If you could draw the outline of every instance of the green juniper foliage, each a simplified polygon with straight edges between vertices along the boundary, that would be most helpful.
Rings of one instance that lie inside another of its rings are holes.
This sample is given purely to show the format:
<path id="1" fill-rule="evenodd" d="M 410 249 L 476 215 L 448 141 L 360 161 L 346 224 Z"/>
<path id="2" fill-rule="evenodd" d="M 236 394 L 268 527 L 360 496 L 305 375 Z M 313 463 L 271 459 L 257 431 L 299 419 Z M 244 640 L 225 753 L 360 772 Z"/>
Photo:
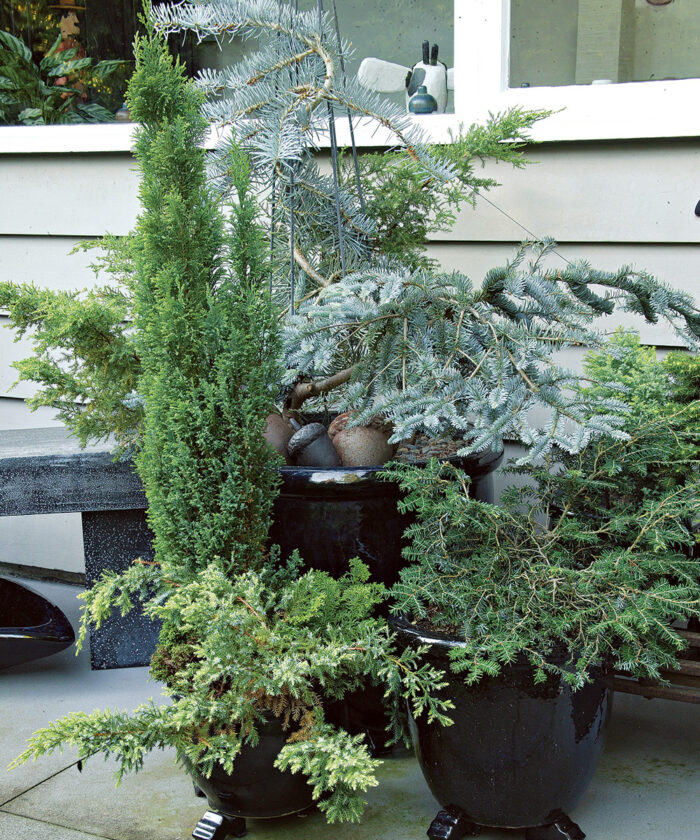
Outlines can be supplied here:
<path id="1" fill-rule="evenodd" d="M 257 744 L 260 727 L 271 717 L 280 718 L 289 738 L 276 759 L 277 767 L 305 774 L 328 821 L 358 820 L 364 807 L 363 792 L 375 783 L 376 763 L 359 737 L 353 737 L 327 722 L 323 705 L 370 681 L 383 686 L 393 701 L 392 736 L 401 737 L 405 701 L 415 712 L 446 723 L 450 704 L 430 697 L 443 675 L 409 651 L 397 655 L 385 621 L 374 614 L 385 593 L 383 586 L 368 582 L 368 569 L 357 560 L 340 581 L 315 570 L 302 575 L 299 557 L 282 569 L 266 547 L 272 504 L 276 493 L 278 456 L 267 446 L 262 433 L 279 381 L 279 336 L 267 284 L 267 249 L 261 241 L 246 154 L 232 147 L 229 152 L 230 176 L 236 192 L 229 223 L 224 222 L 205 177 L 205 154 L 199 147 L 206 125 L 199 112 L 201 97 L 156 35 L 136 39 L 137 69 L 127 94 L 131 113 L 140 121 L 135 152 L 143 175 L 140 193 L 143 210 L 128 246 L 133 266 L 133 319 L 128 343 L 140 360 L 134 403 L 140 403 L 143 429 L 135 462 L 149 501 L 148 520 L 154 533 L 155 561 L 137 561 L 123 574 L 107 573 L 86 593 L 79 647 L 91 623 L 99 627 L 115 607 L 125 614 L 140 600 L 146 613 L 163 624 L 151 667 L 152 677 L 163 682 L 169 705 L 146 704 L 129 713 L 108 711 L 68 715 L 36 733 L 13 766 L 71 744 L 84 759 L 100 752 L 117 760 L 117 776 L 140 769 L 150 749 L 173 747 L 184 766 L 209 776 L 217 763 L 230 773 L 243 746 Z"/>
<path id="2" fill-rule="evenodd" d="M 143 439 L 135 460 L 149 502 L 148 521 L 154 533 L 155 555 L 167 575 L 170 565 L 195 572 L 201 566 L 219 559 L 226 570 L 249 569 L 262 562 L 278 473 L 262 433 L 266 417 L 274 407 L 275 385 L 279 379 L 279 341 L 275 315 L 266 290 L 266 262 L 262 257 L 257 226 L 251 223 L 255 208 L 248 187 L 247 162 L 233 150 L 230 161 L 238 189 L 231 228 L 226 232 L 214 197 L 206 183 L 204 151 L 199 148 L 207 126 L 200 114 L 201 94 L 184 81 L 184 69 L 170 70 L 168 54 L 136 41 L 138 66 L 127 95 L 130 112 L 141 124 L 135 150 L 143 175 L 139 196 L 144 209 L 136 228 L 134 324 L 137 351 L 142 363 L 137 393 L 144 406 Z"/>
<path id="3" fill-rule="evenodd" d="M 395 612 L 456 636 L 465 643 L 451 651 L 451 668 L 471 683 L 498 672 L 522 654 L 531 662 L 536 682 L 546 679 L 547 672 L 560 673 L 575 687 L 581 687 L 593 667 L 603 662 L 636 675 L 661 679 L 660 669 L 675 667 L 675 653 L 687 644 L 670 626 L 670 620 L 700 614 L 700 567 L 683 552 L 695 540 L 685 523 L 700 503 L 700 484 L 695 480 L 633 505 L 617 506 L 591 517 L 586 503 L 595 501 L 594 492 L 611 479 L 608 457 L 621 443 L 609 438 L 598 443 L 599 457 L 592 466 L 585 456 L 566 458 L 566 465 L 547 458 L 541 468 L 517 471 L 535 479 L 535 485 L 505 490 L 499 507 L 469 498 L 468 479 L 456 469 L 433 460 L 425 471 L 399 465 L 390 472 L 407 493 L 403 508 L 415 512 L 418 521 L 407 530 L 411 542 L 404 555 L 411 561 L 392 590 Z M 626 457 L 642 461 L 650 457 L 645 441 L 626 440 Z M 623 484 L 619 471 L 611 480 Z M 556 661 L 562 650 L 568 662 Z"/>
<path id="4" fill-rule="evenodd" d="M 372 248 L 377 256 L 384 255 L 398 261 L 407 269 L 437 269 L 436 261 L 427 257 L 425 252 L 429 237 L 452 230 L 460 208 L 467 204 L 475 205 L 477 195 L 498 185 L 494 178 L 478 176 L 476 169 L 487 160 L 506 162 L 517 168 L 523 167 L 530 161 L 521 154 L 525 143 L 530 141 L 528 131 L 536 121 L 549 115 L 547 111 L 529 111 L 515 108 L 500 114 L 491 115 L 484 125 L 475 124 L 453 136 L 448 145 L 433 147 L 433 154 L 452 174 L 445 182 L 429 177 L 403 149 L 363 154 L 359 160 L 366 212 L 372 226 L 370 235 Z M 354 188 L 355 168 L 345 154 L 343 170 L 344 188 L 350 191 Z M 333 266 L 320 267 L 321 273 L 332 274 Z"/>
<path id="5" fill-rule="evenodd" d="M 19 380 L 41 383 L 41 389 L 26 401 L 33 411 L 44 405 L 56 409 L 57 418 L 67 425 L 83 446 L 92 441 L 107 439 L 112 433 L 125 451 L 132 449 L 139 436 L 142 419 L 141 407 L 130 403 L 127 396 L 136 390 L 140 366 L 133 335 L 128 328 L 132 307 L 131 289 L 127 284 L 131 278 L 121 275 L 124 285 L 99 287 L 88 292 L 52 291 L 29 284 L 0 283 L 0 307 L 9 311 L 16 341 L 28 336 L 33 342 L 33 356 L 13 363 L 19 374 Z M 110 239 L 102 242 L 107 251 L 107 259 L 115 258 L 128 247 L 129 242 Z"/>

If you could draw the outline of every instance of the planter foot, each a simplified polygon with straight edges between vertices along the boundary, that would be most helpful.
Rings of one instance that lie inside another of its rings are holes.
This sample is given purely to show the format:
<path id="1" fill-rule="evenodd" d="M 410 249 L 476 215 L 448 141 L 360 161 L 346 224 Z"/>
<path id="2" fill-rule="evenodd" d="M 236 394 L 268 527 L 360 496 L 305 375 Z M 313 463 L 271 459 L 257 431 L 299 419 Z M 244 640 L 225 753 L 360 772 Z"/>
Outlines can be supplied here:
<path id="1" fill-rule="evenodd" d="M 431 824 L 426 834 L 432 840 L 459 840 L 466 836 L 478 836 L 481 832 L 480 827 L 471 821 L 463 811 L 455 806 L 447 806 L 444 810 L 440 810 Z"/>
<path id="2" fill-rule="evenodd" d="M 205 793 L 199 788 L 197 784 L 193 782 L 193 787 L 195 795 L 196 796 L 200 798 L 205 798 Z"/>
<path id="3" fill-rule="evenodd" d="M 562 814 L 556 821 L 551 824 L 544 826 L 529 828 L 525 835 L 525 840 L 584 840 L 585 835 L 581 828 L 566 815 Z"/>
<path id="4" fill-rule="evenodd" d="M 244 837 L 247 831 L 245 818 L 236 817 L 230 817 L 219 814 L 213 811 L 207 811 L 199 821 L 192 833 L 192 837 L 196 840 L 222 840 L 231 835 L 235 837 Z"/>

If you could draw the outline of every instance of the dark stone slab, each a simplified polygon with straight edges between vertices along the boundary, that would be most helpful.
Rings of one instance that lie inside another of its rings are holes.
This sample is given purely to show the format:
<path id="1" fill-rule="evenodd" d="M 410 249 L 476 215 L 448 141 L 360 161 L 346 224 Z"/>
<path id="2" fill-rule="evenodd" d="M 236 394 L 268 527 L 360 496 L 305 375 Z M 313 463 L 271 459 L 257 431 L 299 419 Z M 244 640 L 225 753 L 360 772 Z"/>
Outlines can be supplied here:
<path id="1" fill-rule="evenodd" d="M 91 586 L 104 570 L 123 571 L 138 557 L 148 560 L 153 558 L 152 535 L 146 524 L 145 511 L 147 505 L 140 481 L 129 461 L 115 461 L 113 455 L 114 441 L 108 441 L 82 449 L 77 440 L 62 428 L 0 431 L 0 516 L 81 512 L 82 520 L 87 586 Z M 92 668 L 103 669 L 138 666 L 148 664 L 157 640 L 159 629 L 139 608 L 124 616 L 117 611 L 98 629 L 90 628 Z"/>
<path id="2" fill-rule="evenodd" d="M 115 461 L 112 454 L 113 442 L 108 441 L 102 444 L 81 449 L 78 442 L 64 430 L 51 428 L 5 431 L 0 433 L 0 515 L 23 515 L 90 511 L 137 510 L 146 508 L 146 500 L 140 482 L 129 461 Z"/>
<path id="3" fill-rule="evenodd" d="M 82 513 L 87 586 L 91 586 L 106 570 L 122 572 L 137 558 L 149 561 L 153 559 L 152 534 L 146 523 L 145 512 L 137 510 L 103 512 L 95 511 Z M 90 639 L 92 668 L 98 670 L 147 665 L 155 648 L 160 626 L 144 615 L 140 608 L 136 608 L 123 617 L 118 609 L 97 629 L 91 628 Z"/>

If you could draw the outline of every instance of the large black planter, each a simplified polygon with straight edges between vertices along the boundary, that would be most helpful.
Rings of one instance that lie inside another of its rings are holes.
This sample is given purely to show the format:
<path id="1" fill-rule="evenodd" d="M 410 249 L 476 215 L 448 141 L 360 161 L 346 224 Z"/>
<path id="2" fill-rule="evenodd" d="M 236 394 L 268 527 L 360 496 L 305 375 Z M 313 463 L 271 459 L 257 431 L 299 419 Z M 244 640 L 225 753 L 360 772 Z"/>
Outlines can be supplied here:
<path id="1" fill-rule="evenodd" d="M 204 777 L 185 761 L 185 765 L 199 789 L 206 797 L 210 807 L 214 813 L 208 812 L 197 827 L 200 833 L 192 836 L 207 838 L 207 824 L 215 821 L 217 815 L 226 821 L 219 833 L 211 832 L 211 836 L 243 836 L 246 830 L 245 818 L 275 818 L 302 812 L 310 808 L 313 804 L 312 791 L 306 776 L 276 769 L 274 763 L 280 751 L 287 741 L 290 733 L 283 731 L 281 719 L 271 717 L 259 730 L 259 743 L 254 747 L 247 744 L 235 758 L 233 774 L 228 774 L 219 766 L 215 767 L 210 778 Z"/>
<path id="2" fill-rule="evenodd" d="M 445 671 L 448 687 L 444 690 L 456 706 L 450 713 L 455 725 L 428 724 L 424 717 L 411 721 L 412 736 L 420 765 L 430 789 L 443 808 L 429 829 L 428 837 L 455 840 L 482 827 L 525 828 L 527 840 L 579 840 L 586 835 L 567 816 L 588 787 L 604 745 L 605 732 L 612 704 L 612 673 L 599 668 L 594 681 L 574 693 L 564 681 L 550 675 L 544 684 L 534 685 L 531 666 L 523 660 L 504 668 L 497 678 L 483 678 L 476 684 L 468 687 L 461 676 L 450 672 L 448 652 L 460 642 L 439 634 L 423 632 L 403 620 L 394 625 L 402 642 L 408 645 L 429 644 L 428 661 Z"/>
<path id="3" fill-rule="evenodd" d="M 412 520 L 397 510 L 401 492 L 395 483 L 380 479 L 382 467 L 334 468 L 290 467 L 281 467 L 282 483 L 273 511 L 270 542 L 280 546 L 282 559 L 288 558 L 296 548 L 308 567 L 325 571 L 337 578 L 347 571 L 349 560 L 357 556 L 368 565 L 373 579 L 390 586 L 396 582 L 405 563 L 400 553 L 404 546 L 403 533 Z M 344 700 L 329 707 L 328 718 L 353 734 L 363 733 L 373 754 L 382 754 L 387 735 L 382 688 L 368 686 L 349 695 Z M 490 451 L 452 461 L 471 477 L 474 497 L 487 502 L 493 502 L 493 472 L 502 460 L 503 453 Z"/>
<path id="4" fill-rule="evenodd" d="M 296 548 L 308 567 L 323 570 L 338 578 L 347 570 L 349 560 L 357 556 L 368 565 L 373 579 L 391 586 L 398 578 L 398 574 L 404 563 L 401 557 L 402 535 L 410 520 L 396 510 L 400 492 L 396 484 L 380 479 L 382 467 L 350 468 L 338 467 L 330 469 L 286 466 L 280 468 L 282 483 L 274 508 L 269 542 L 280 545 L 282 558 L 288 558 Z M 502 459 L 502 454 L 490 451 L 454 461 L 471 477 L 474 497 L 484 501 L 493 501 L 493 483 L 492 474 Z"/>
<path id="5" fill-rule="evenodd" d="M 4 578 L 0 578 L 0 669 L 45 657 L 61 651 L 73 643 L 75 638 L 72 626 L 62 611 L 35 591 L 17 582 Z"/>

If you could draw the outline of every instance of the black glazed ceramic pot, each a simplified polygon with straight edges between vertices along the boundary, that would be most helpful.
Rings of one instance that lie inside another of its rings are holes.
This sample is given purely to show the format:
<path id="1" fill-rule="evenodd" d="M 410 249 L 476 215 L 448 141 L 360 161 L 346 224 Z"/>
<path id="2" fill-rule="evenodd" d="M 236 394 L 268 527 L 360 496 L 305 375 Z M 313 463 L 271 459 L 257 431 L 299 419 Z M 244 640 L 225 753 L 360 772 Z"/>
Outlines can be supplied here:
<path id="1" fill-rule="evenodd" d="M 601 668 L 594 675 L 594 681 L 575 692 L 562 680 L 550 675 L 545 683 L 535 686 L 531 667 L 524 659 L 504 668 L 498 677 L 484 677 L 471 687 L 449 670 L 449 650 L 460 644 L 458 640 L 430 632 L 424 632 L 405 621 L 391 619 L 401 644 L 431 646 L 426 656 L 431 664 L 445 671 L 448 686 L 444 690 L 456 707 L 450 714 L 455 725 L 428 724 L 424 718 L 411 719 L 412 738 L 420 766 L 432 793 L 444 808 L 442 822 L 429 837 L 458 838 L 468 831 L 449 833 L 447 814 L 455 824 L 509 828 L 529 828 L 528 838 L 580 838 L 585 835 L 565 816 L 573 809 L 588 786 L 602 751 L 612 703 L 612 672 Z"/>
<path id="2" fill-rule="evenodd" d="M 75 638 L 72 626 L 61 610 L 32 589 L 15 581 L 0 577 L 0 669 L 41 658 L 57 653 L 71 645 Z"/>
<path id="3" fill-rule="evenodd" d="M 348 561 L 357 556 L 368 565 L 373 579 L 390 586 L 396 582 L 405 563 L 400 553 L 404 546 L 403 533 L 412 520 L 409 516 L 399 513 L 396 505 L 402 494 L 396 484 L 380 479 L 382 467 L 324 468 L 281 466 L 282 485 L 274 506 L 269 541 L 280 546 L 282 559 L 288 558 L 296 548 L 307 567 L 325 571 L 338 578 L 348 570 Z M 387 718 L 384 711 L 383 688 L 368 686 L 350 694 L 343 701 L 329 706 L 327 718 L 352 734 L 364 733 L 371 752 L 375 755 L 385 752 Z M 488 451 L 452 461 L 470 476 L 475 499 L 493 502 L 493 473 L 502 460 L 503 453 Z"/>
<path id="4" fill-rule="evenodd" d="M 259 819 L 280 817 L 302 812 L 310 808 L 313 804 L 312 789 L 304 775 L 281 771 L 274 767 L 274 763 L 281 749 L 286 743 L 290 733 L 283 731 L 281 719 L 271 717 L 259 730 L 260 739 L 256 746 L 245 745 L 235 759 L 233 774 L 228 774 L 220 766 L 216 766 L 211 776 L 206 778 L 187 762 L 182 761 L 198 788 L 207 798 L 210 808 L 217 813 L 238 821 L 239 831 L 245 832 L 244 818 L 248 817 Z M 235 829 L 230 832 L 242 837 Z"/>
<path id="5" fill-rule="evenodd" d="M 280 545 L 282 559 L 287 559 L 296 548 L 308 567 L 325 571 L 337 578 L 346 572 L 350 558 L 358 557 L 368 565 L 373 579 L 390 586 L 397 581 L 399 572 L 404 564 L 401 555 L 403 533 L 411 520 L 396 510 L 401 491 L 394 483 L 380 479 L 381 467 L 323 468 L 284 466 L 279 469 L 283 480 L 273 510 L 270 543 Z M 483 501 L 493 501 L 493 472 L 502 460 L 502 454 L 489 451 L 453 461 L 471 477 L 474 496 Z"/>

